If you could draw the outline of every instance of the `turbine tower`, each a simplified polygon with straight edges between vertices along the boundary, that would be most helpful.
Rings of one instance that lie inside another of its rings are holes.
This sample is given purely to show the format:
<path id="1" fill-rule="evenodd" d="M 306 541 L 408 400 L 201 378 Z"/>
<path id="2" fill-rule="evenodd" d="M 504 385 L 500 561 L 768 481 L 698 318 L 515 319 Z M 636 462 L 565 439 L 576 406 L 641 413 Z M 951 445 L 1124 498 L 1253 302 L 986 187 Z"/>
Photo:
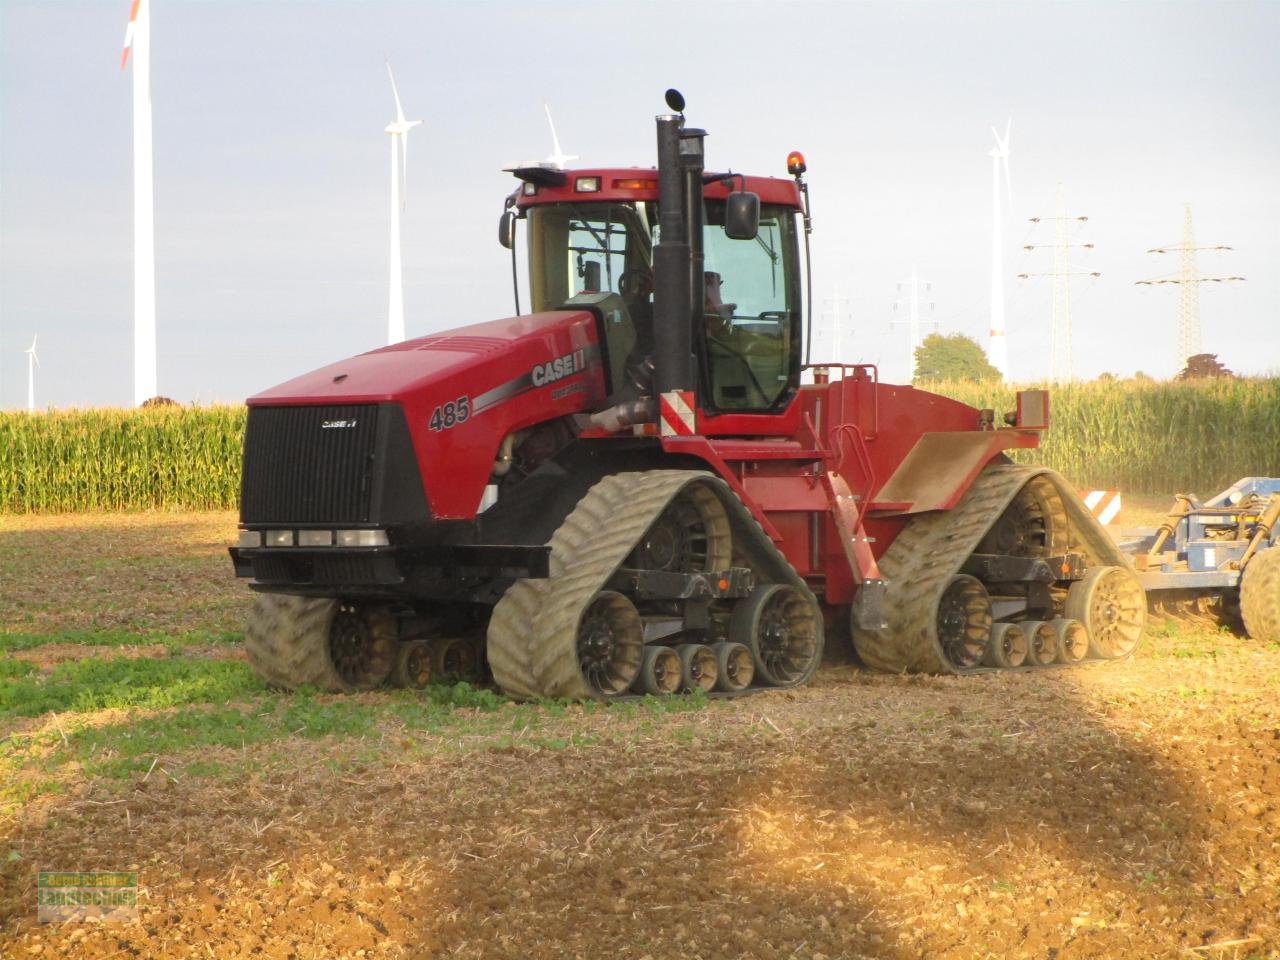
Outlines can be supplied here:
<path id="1" fill-rule="evenodd" d="M 24 351 L 27 355 L 28 361 L 28 377 L 27 408 L 28 412 L 35 412 L 34 378 L 34 369 L 39 366 L 38 356 L 36 350 L 36 343 L 38 335 L 33 335 L 33 339 L 31 347 Z"/>
<path id="2" fill-rule="evenodd" d="M 405 331 L 401 250 L 401 212 L 407 197 L 407 135 L 412 128 L 421 124 L 422 120 L 406 121 L 391 67 L 388 59 L 387 68 L 396 108 L 396 119 L 386 126 L 385 131 L 391 138 L 391 206 L 388 344 L 399 343 L 405 339 Z"/>
<path id="3" fill-rule="evenodd" d="M 1004 277 L 1002 251 L 1002 211 L 1000 199 L 1000 174 L 1003 167 L 1006 198 L 1011 208 L 1011 189 L 1008 164 L 1011 121 L 1009 117 L 1003 139 L 995 127 L 991 127 L 996 143 L 989 153 L 992 159 L 992 256 L 991 279 L 991 310 L 988 354 L 990 362 L 999 372 L 1003 381 L 1008 379 L 1008 356 L 1005 329 Z"/>
<path id="4" fill-rule="evenodd" d="M 157 395 L 156 323 L 152 126 L 152 112 L 150 82 L 150 0 L 133 0 L 122 51 L 121 70 L 125 70 L 132 49 L 134 212 L 134 404 L 139 405 Z"/>
<path id="5" fill-rule="evenodd" d="M 567 155 L 563 153 L 557 135 L 549 105 L 544 102 L 544 108 L 550 129 L 553 145 L 553 153 L 547 157 L 545 163 L 549 164 L 558 169 L 564 169 L 569 162 L 580 158 L 576 155 Z"/>
<path id="6" fill-rule="evenodd" d="M 1195 242 L 1190 204 L 1185 204 L 1183 239 L 1180 245 L 1168 245 L 1148 250 L 1148 253 L 1178 252 L 1180 256 L 1180 272 L 1175 276 L 1136 281 L 1138 285 L 1180 284 L 1180 305 L 1177 344 L 1177 368 L 1180 372 L 1186 367 L 1188 358 L 1201 352 L 1201 333 L 1198 303 L 1199 284 L 1207 282 L 1219 283 L 1241 281 L 1246 278 L 1235 276 L 1206 276 L 1199 273 L 1195 257 L 1198 251 L 1232 251 L 1233 247 L 1222 245 L 1196 247 Z"/>

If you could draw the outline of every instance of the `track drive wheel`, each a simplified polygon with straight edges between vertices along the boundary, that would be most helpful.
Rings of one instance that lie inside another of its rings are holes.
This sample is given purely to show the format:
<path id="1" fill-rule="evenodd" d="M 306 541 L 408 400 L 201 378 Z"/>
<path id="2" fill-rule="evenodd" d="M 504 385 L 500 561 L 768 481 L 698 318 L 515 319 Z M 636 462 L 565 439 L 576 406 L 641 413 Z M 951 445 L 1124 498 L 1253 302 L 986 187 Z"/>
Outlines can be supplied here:
<path id="1" fill-rule="evenodd" d="M 730 618 L 729 637 L 731 641 L 743 644 L 751 651 L 755 669 L 755 678 L 773 686 L 788 686 L 805 682 L 813 672 L 820 656 L 822 623 L 813 605 L 799 590 L 787 584 L 774 583 L 758 586 L 750 596 L 738 602 Z"/>
<path id="2" fill-rule="evenodd" d="M 597 593 L 581 616 L 576 641 L 579 670 L 590 695 L 597 698 L 607 699 L 625 693 L 640 673 L 644 649 L 642 620 L 634 605 L 627 597 L 614 591 L 603 590 Z"/>
<path id="3" fill-rule="evenodd" d="M 1061 496 L 1051 481 L 1044 477 L 1034 477 L 1023 486 L 979 543 L 977 552 L 1009 555 L 1023 557 L 1042 557 L 1065 553 L 1067 549 L 1067 522 Z"/>
<path id="4" fill-rule="evenodd" d="M 680 659 L 674 649 L 666 646 L 651 645 L 644 648 L 640 671 L 633 685 L 635 692 L 663 697 L 674 693 L 681 687 L 682 675 Z"/>
<path id="5" fill-rule="evenodd" d="M 749 687 L 754 676 L 754 663 L 750 650 L 743 644 L 730 641 L 715 643 L 711 648 L 716 659 L 717 673 L 715 689 L 725 692 L 738 692 Z"/>
<path id="6" fill-rule="evenodd" d="M 681 644 L 676 649 L 681 666 L 682 689 L 687 692 L 698 690 L 708 692 L 715 687 L 717 680 L 717 665 L 716 658 L 709 647 L 701 644 Z"/>
<path id="7" fill-rule="evenodd" d="M 1253 639 L 1272 642 L 1280 641 L 1280 545 L 1276 545 L 1255 554 L 1248 562 L 1243 573 L 1240 594 L 1241 612 L 1247 634 Z"/>
<path id="8" fill-rule="evenodd" d="M 666 507 L 645 533 L 624 564 L 630 567 L 679 573 L 701 573 L 725 570 L 732 564 L 732 546 L 728 515 L 723 504 L 714 492 L 704 485 L 693 485 L 680 492 Z"/>
<path id="9" fill-rule="evenodd" d="M 1138 646 L 1145 623 L 1147 606 L 1145 594 L 1139 581 L 1130 571 L 1118 566 L 1101 566 L 1089 570 L 1083 579 L 1072 584 L 1068 591 L 1063 612 L 1065 618 L 1080 621 L 1088 632 L 1089 652 L 1096 657 L 1114 659 L 1129 655 Z"/>
<path id="10" fill-rule="evenodd" d="M 386 607 L 364 607 L 349 603 L 340 603 L 334 613 L 329 629 L 328 646 L 333 665 L 344 690 L 353 692 L 374 689 L 384 683 L 394 667 L 398 643 L 398 627 L 394 616 Z"/>
<path id="11" fill-rule="evenodd" d="M 1028 655 L 1028 639 L 1019 624 L 999 622 L 992 625 L 987 651 L 983 661 L 986 665 L 999 668 L 1015 668 L 1023 665 Z"/>
<path id="12" fill-rule="evenodd" d="M 1075 664 L 1084 659 L 1089 649 L 1089 638 L 1087 630 L 1080 621 L 1066 618 L 1055 618 L 1047 623 L 1055 632 L 1056 652 L 1056 662 L 1063 664 Z"/>
<path id="13" fill-rule="evenodd" d="M 1028 641 L 1028 651 L 1025 663 L 1030 666 L 1045 666 L 1055 662 L 1057 655 L 1057 642 L 1055 630 L 1047 621 L 1025 621 L 1019 624 Z"/>
<path id="14" fill-rule="evenodd" d="M 982 664 L 987 653 L 993 620 L 989 595 L 981 582 L 972 576 L 961 574 L 953 577 L 939 601 L 937 616 L 937 631 L 939 644 L 950 663 L 958 670 L 972 669 Z"/>
<path id="15" fill-rule="evenodd" d="M 432 651 L 429 641 L 422 639 L 414 639 L 401 644 L 392 673 L 392 681 L 396 686 L 408 689 L 421 689 L 429 683 L 434 675 Z"/>

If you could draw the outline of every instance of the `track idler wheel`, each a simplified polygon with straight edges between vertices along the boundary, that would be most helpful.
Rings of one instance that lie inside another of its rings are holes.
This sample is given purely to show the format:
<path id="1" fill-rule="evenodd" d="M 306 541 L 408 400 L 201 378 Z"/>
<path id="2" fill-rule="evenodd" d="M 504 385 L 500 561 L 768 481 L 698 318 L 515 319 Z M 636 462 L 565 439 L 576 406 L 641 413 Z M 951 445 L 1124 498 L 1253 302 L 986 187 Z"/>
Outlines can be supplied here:
<path id="1" fill-rule="evenodd" d="M 582 677 L 591 696 L 608 699 L 626 692 L 640 672 L 644 653 L 643 622 L 633 603 L 621 593 L 605 590 L 597 593 L 581 616 L 576 639 L 577 658 Z"/>
<path id="2" fill-rule="evenodd" d="M 658 696 L 669 695 L 679 691 L 682 680 L 681 660 L 675 650 L 668 646 L 645 646 L 639 675 L 633 685 L 636 692 Z"/>
<path id="3" fill-rule="evenodd" d="M 1028 655 L 1028 639 L 1019 624 L 1000 622 L 993 624 L 984 660 L 984 665 L 1000 668 L 1015 668 L 1023 665 Z"/>
<path id="4" fill-rule="evenodd" d="M 1044 666 L 1054 663 L 1057 657 L 1057 638 L 1053 627 L 1046 621 L 1024 621 L 1018 625 L 1026 636 L 1028 643 L 1028 651 L 1025 663 L 1030 666 Z"/>
<path id="5" fill-rule="evenodd" d="M 755 669 L 755 678 L 773 686 L 788 686 L 804 682 L 813 672 L 820 656 L 822 624 L 813 604 L 797 589 L 787 584 L 776 583 L 758 586 L 751 595 L 737 604 L 730 618 L 729 637 L 732 642 L 740 643 L 750 649 Z"/>
<path id="6" fill-rule="evenodd" d="M 714 644 L 711 649 L 716 659 L 717 673 L 715 689 L 725 692 L 739 692 L 749 687 L 754 676 L 754 663 L 750 650 L 742 643 L 727 641 Z"/>
<path id="7" fill-rule="evenodd" d="M 962 574 L 954 576 L 940 599 L 937 614 L 937 632 L 939 644 L 948 660 L 957 670 L 972 669 L 982 664 L 987 653 L 993 620 L 989 595 L 981 582 L 972 576 Z"/>
<path id="8" fill-rule="evenodd" d="M 396 686 L 408 689 L 421 689 L 429 683 L 434 675 L 432 651 L 430 643 L 423 639 L 414 639 L 401 644 L 392 673 L 392 681 Z"/>
<path id="9" fill-rule="evenodd" d="M 1068 591 L 1063 613 L 1065 618 L 1080 621 L 1087 631 L 1090 653 L 1096 657 L 1114 659 L 1129 655 L 1139 644 L 1146 617 L 1146 598 L 1140 582 L 1130 571 L 1118 566 L 1100 566 L 1088 571 L 1083 579 L 1072 584 Z"/>
<path id="10" fill-rule="evenodd" d="M 332 664 L 344 690 L 352 692 L 374 689 L 385 682 L 395 665 L 398 641 L 398 626 L 395 618 L 386 607 L 364 607 L 348 603 L 340 603 L 329 626 L 328 647 Z"/>
<path id="11" fill-rule="evenodd" d="M 701 644 L 682 644 L 676 648 L 681 666 L 682 689 L 687 692 L 698 690 L 708 692 L 715 687 L 717 680 L 717 664 L 715 656 L 709 647 Z"/>
<path id="12" fill-rule="evenodd" d="M 1056 647 L 1056 662 L 1063 664 L 1074 664 L 1083 660 L 1089 651 L 1089 638 L 1087 630 L 1080 621 L 1066 618 L 1056 618 L 1047 622 L 1054 631 Z"/>

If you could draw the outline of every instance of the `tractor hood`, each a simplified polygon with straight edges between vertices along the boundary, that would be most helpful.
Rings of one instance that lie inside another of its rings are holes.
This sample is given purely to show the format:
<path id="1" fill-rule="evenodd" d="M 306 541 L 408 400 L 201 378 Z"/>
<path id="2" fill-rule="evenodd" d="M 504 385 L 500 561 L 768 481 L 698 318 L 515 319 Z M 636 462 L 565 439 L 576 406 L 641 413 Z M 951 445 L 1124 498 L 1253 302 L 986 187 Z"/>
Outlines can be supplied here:
<path id="1" fill-rule="evenodd" d="M 327 488 L 329 475 L 363 474 L 367 457 L 378 459 L 378 450 L 412 450 L 395 456 L 401 467 L 374 462 L 373 469 L 404 477 L 410 465 L 402 461 L 413 456 L 432 518 L 466 520 L 474 517 L 504 438 L 537 424 L 599 408 L 608 390 L 596 313 L 584 310 L 561 310 L 499 320 L 411 340 L 362 354 L 293 379 L 250 398 L 248 441 L 245 467 L 269 478 L 281 457 L 308 464 L 295 483 Z M 376 430 L 361 447 L 361 430 Z M 291 502 L 291 494 L 281 490 L 280 501 Z"/>
<path id="2" fill-rule="evenodd" d="M 399 401 L 458 378 L 503 381 L 503 372 L 511 374 L 542 361 L 551 361 L 574 348 L 595 345 L 594 315 L 585 311 L 556 311 L 503 319 L 434 334 L 373 350 L 298 376 L 249 398 L 248 406 L 271 405 L 373 403 Z"/>

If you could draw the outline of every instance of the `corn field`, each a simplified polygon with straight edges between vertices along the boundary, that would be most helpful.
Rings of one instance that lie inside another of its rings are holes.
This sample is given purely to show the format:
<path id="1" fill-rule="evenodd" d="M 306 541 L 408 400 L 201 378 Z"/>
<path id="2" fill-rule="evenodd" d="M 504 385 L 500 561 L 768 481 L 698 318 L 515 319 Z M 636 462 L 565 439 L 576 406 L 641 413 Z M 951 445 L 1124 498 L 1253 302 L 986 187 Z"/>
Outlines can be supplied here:
<path id="1" fill-rule="evenodd" d="M 234 508 L 238 501 L 245 408 L 228 406 L 202 407 L 162 406 L 140 410 L 92 409 L 34 413 L 0 413 L 0 512 L 16 513 L 156 509 L 176 510 Z"/>
<path id="2" fill-rule="evenodd" d="M 1191 492 L 1206 498 L 1245 476 L 1280 476 L 1280 378 L 1261 379 L 1221 379 L 1174 382 L 1140 380 L 1095 381 L 1049 387 L 1051 426 L 1038 450 L 1018 451 L 1015 460 L 1046 464 L 1082 487 L 1141 493 Z M 995 408 L 998 417 L 1015 407 L 1015 387 L 978 383 L 933 383 L 923 387 L 980 408 Z"/>
<path id="3" fill-rule="evenodd" d="M 1248 475 L 1280 476 L 1280 378 L 1183 382 L 1132 381 L 1090 382 L 1050 388 L 1052 426 L 1039 450 L 1017 452 L 1016 459 L 1049 465 L 1080 486 L 1150 493 L 1194 492 L 1203 498 Z M 0 412 L 0 512 L 12 513 L 163 509 L 235 509 L 238 501 L 245 408 L 236 406 L 192 407 L 165 406 L 142 410 L 96 409 L 40 413 Z M 926 388 L 978 407 L 992 407 L 999 415 L 1015 407 L 1014 387 L 969 383 L 941 383 Z"/>

